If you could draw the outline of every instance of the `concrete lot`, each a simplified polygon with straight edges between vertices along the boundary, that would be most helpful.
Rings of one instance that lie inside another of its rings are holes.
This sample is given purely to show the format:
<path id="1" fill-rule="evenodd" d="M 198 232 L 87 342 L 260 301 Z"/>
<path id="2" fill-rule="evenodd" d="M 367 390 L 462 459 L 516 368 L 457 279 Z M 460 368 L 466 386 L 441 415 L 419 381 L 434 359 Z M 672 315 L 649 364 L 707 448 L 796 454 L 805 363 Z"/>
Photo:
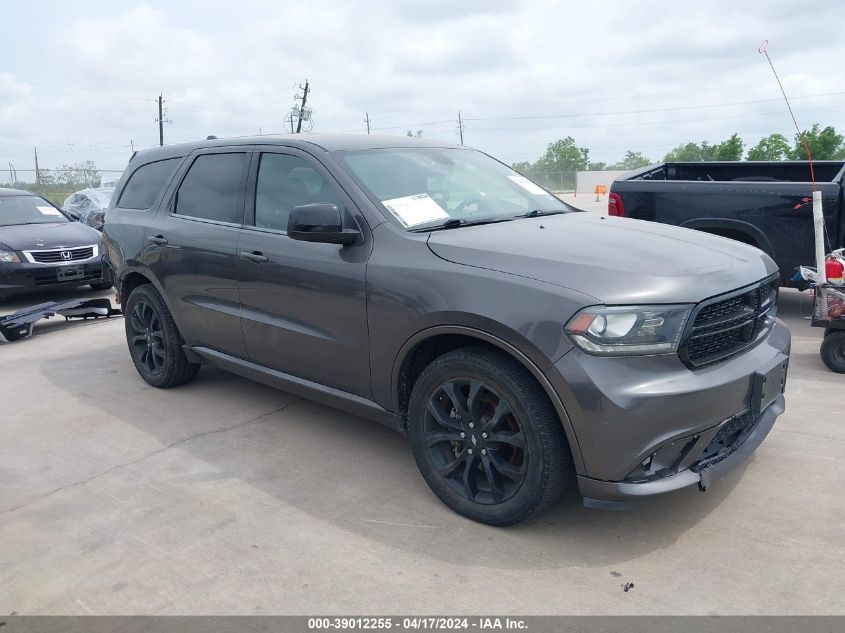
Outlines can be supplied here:
<path id="1" fill-rule="evenodd" d="M 809 327 L 810 295 L 784 292 L 781 310 L 794 335 L 786 411 L 753 459 L 702 494 L 692 489 L 647 502 L 631 512 L 606 513 L 584 509 L 573 490 L 548 513 L 512 529 L 489 528 L 463 519 L 440 504 L 423 483 L 403 437 L 377 425 L 205 367 L 193 384 L 169 391 L 152 390 L 136 375 L 125 347 L 122 320 L 40 326 L 34 339 L 0 347 L 3 370 L 0 422 L 0 613 L 78 614 L 379 613 L 781 614 L 844 613 L 845 509 L 845 379 L 828 371 L 817 357 L 821 332 Z"/>

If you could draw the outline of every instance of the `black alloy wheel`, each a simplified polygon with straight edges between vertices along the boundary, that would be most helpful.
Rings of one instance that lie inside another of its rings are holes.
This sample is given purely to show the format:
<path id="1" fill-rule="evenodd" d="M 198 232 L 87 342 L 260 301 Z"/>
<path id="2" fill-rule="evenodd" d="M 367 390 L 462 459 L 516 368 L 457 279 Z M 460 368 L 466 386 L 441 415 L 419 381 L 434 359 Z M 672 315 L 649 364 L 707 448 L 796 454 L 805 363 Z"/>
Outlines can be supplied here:
<path id="1" fill-rule="evenodd" d="M 429 400 L 426 413 L 426 431 L 429 454 L 439 472 L 453 489 L 468 500 L 484 504 L 500 503 L 512 497 L 522 484 L 527 473 L 528 459 L 525 436 L 509 403 L 488 384 L 478 379 L 463 378 L 449 380 L 440 385 Z"/>
<path id="2" fill-rule="evenodd" d="M 500 526 L 516 524 L 556 502 L 572 475 L 573 463 L 561 421 L 546 393 L 527 369 L 507 354 L 490 348 L 469 346 L 448 352 L 434 359 L 421 373 L 413 385 L 408 406 L 408 433 L 415 459 L 425 481 L 441 501 L 458 513 L 479 522 Z"/>
<path id="3" fill-rule="evenodd" d="M 132 334 L 129 340 L 132 356 L 151 374 L 158 374 L 163 370 L 166 359 L 164 336 L 161 320 L 152 305 L 142 300 L 134 303 L 130 314 L 128 316 L 128 330 L 131 330 Z"/>
<path id="4" fill-rule="evenodd" d="M 184 342 L 168 309 L 158 292 L 151 284 L 143 284 L 133 289 L 126 301 L 124 306 L 126 336 L 130 354 L 137 371 L 146 382 L 155 387 L 168 388 L 187 383 L 196 376 L 200 368 L 199 364 L 189 362 L 182 346 Z"/>

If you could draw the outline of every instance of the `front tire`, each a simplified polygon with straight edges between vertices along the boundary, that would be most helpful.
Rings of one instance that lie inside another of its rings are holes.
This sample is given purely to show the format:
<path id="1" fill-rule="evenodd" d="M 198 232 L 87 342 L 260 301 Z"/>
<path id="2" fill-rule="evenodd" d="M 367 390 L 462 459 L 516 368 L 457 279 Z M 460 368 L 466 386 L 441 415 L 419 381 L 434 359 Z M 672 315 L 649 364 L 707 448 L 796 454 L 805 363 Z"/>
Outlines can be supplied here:
<path id="1" fill-rule="evenodd" d="M 479 522 L 499 526 L 516 524 L 545 509 L 557 500 L 571 477 L 573 470 L 572 460 L 559 417 L 542 389 L 524 367 L 505 354 L 478 347 L 464 347 L 439 357 L 423 370 L 412 391 L 409 405 L 408 430 L 414 457 L 425 480 L 441 501 L 458 513 Z"/>
<path id="2" fill-rule="evenodd" d="M 199 364 L 189 362 L 182 348 L 182 340 L 172 316 L 157 291 L 149 284 L 143 284 L 132 290 L 125 304 L 125 328 L 130 354 L 137 371 L 148 384 L 160 388 L 169 388 L 184 384 L 194 379 L 200 368 Z"/>
<path id="3" fill-rule="evenodd" d="M 825 365 L 831 370 L 837 373 L 845 373 L 845 331 L 833 330 L 826 334 L 821 344 L 820 353 L 822 359 Z"/>

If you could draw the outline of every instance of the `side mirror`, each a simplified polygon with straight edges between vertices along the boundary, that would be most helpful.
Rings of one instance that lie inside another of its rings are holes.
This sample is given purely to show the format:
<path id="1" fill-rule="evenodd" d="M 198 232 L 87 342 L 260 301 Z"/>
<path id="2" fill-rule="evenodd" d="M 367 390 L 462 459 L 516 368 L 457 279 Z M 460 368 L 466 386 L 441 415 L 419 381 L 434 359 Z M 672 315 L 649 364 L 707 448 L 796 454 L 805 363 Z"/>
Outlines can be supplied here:
<path id="1" fill-rule="evenodd" d="M 352 244 L 358 240 L 360 233 L 357 229 L 343 228 L 343 221 L 341 212 L 335 204 L 318 203 L 296 206 L 291 210 L 288 220 L 287 234 L 292 239 L 303 241 L 347 245 Z"/>

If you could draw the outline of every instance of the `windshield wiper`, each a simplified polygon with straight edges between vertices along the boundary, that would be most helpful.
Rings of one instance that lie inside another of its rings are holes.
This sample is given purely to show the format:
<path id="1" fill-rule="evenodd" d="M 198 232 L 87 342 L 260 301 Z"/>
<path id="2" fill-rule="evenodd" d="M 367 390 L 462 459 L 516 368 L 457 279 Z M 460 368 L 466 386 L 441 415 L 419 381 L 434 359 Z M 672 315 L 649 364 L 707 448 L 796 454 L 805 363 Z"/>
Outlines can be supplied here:
<path id="1" fill-rule="evenodd" d="M 408 229 L 413 232 L 417 232 L 452 229 L 467 226 L 471 226 L 502 222 L 510 221 L 515 218 L 491 218 L 472 220 L 456 218 L 450 218 L 438 224 L 428 224 L 415 227 Z"/>
<path id="2" fill-rule="evenodd" d="M 521 218 L 528 218 L 561 214 L 567 213 L 567 211 L 549 211 L 534 209 L 524 214 L 518 215 L 514 217 Z"/>

